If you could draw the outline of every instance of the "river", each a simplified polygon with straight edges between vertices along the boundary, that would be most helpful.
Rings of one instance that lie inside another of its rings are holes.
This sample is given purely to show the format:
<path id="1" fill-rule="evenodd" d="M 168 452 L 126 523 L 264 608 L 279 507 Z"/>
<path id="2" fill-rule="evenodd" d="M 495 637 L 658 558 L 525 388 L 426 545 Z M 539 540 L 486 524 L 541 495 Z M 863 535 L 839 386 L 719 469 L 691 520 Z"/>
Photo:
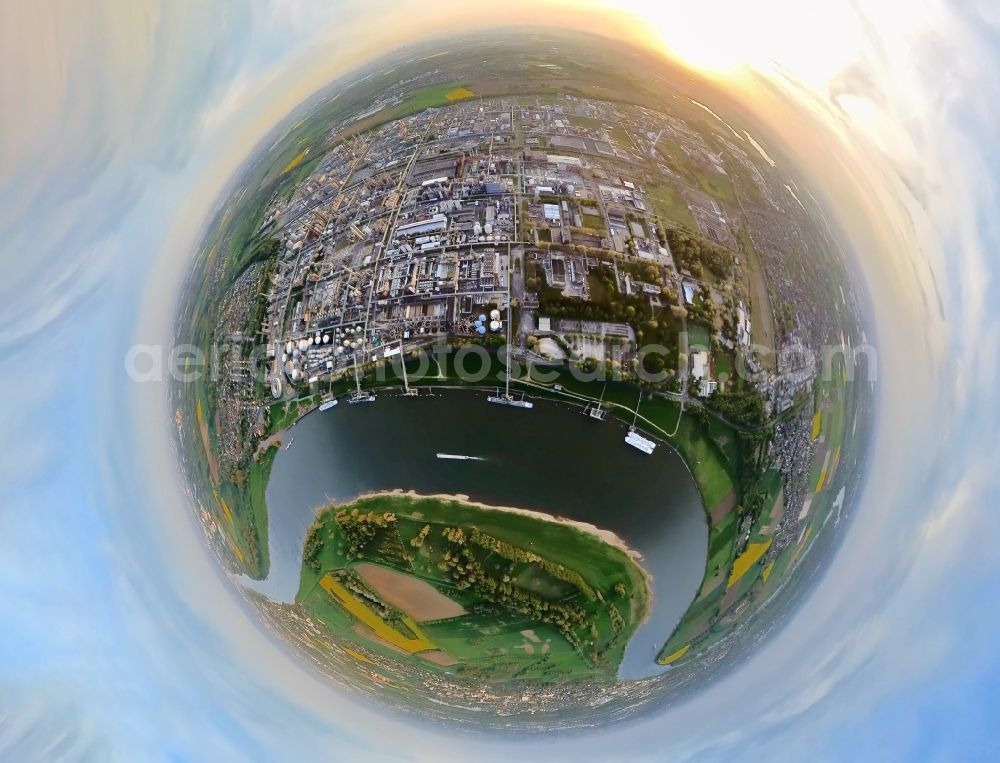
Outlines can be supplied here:
<path id="1" fill-rule="evenodd" d="M 531 411 L 490 404 L 480 391 L 447 391 L 433 396 L 405 397 L 383 392 L 374 403 L 346 404 L 308 414 L 285 433 L 287 447 L 276 456 L 266 494 L 269 515 L 270 573 L 266 580 L 241 582 L 278 601 L 292 602 L 298 589 L 304 535 L 320 506 L 348 501 L 365 492 L 400 488 L 426 494 L 463 494 L 483 503 L 532 509 L 590 523 L 615 532 L 643 556 L 642 564 L 652 576 L 653 606 L 649 617 L 632 638 L 619 673 L 622 679 L 642 678 L 663 671 L 654 659 L 693 598 L 702 579 L 707 555 L 707 523 L 696 485 L 680 456 L 663 444 L 648 456 L 623 443 L 626 426 L 610 418 L 602 423 L 583 416 L 578 407 L 538 400 Z M 483 460 L 445 460 L 436 458 L 438 452 L 475 456 Z"/>

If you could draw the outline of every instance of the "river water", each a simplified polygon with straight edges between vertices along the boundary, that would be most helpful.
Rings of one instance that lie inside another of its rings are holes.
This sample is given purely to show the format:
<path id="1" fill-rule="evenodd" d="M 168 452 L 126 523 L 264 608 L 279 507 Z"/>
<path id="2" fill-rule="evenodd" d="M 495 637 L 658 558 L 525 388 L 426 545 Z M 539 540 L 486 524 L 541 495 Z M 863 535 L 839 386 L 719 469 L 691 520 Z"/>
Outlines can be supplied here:
<path id="1" fill-rule="evenodd" d="M 320 506 L 348 501 L 365 492 L 400 488 L 426 494 L 463 494 L 487 504 L 527 508 L 582 521 L 614 531 L 643 556 L 642 564 L 652 576 L 653 605 L 649 619 L 638 629 L 628 647 L 619 674 L 624 680 L 661 673 L 654 659 L 693 598 L 702 579 L 707 553 L 707 524 L 696 484 L 678 454 L 661 444 L 650 457 L 623 443 L 627 427 L 613 420 L 598 422 L 582 415 L 578 407 L 538 400 L 531 411 L 490 404 L 480 391 L 448 391 L 434 396 L 405 397 L 382 393 L 375 403 L 347 404 L 308 414 L 284 434 L 288 444 L 276 457 L 266 495 L 269 514 L 270 574 L 265 581 L 242 580 L 244 584 L 278 601 L 291 602 L 297 592 L 304 535 Z M 436 458 L 438 452 L 475 456 L 484 460 L 445 460 Z"/>

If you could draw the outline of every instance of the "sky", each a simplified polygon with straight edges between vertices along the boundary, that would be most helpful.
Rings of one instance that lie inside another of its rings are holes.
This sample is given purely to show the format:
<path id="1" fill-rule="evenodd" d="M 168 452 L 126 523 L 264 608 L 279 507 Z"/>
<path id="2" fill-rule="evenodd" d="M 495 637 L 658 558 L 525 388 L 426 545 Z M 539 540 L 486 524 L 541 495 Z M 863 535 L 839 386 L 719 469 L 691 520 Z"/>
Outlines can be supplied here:
<path id="1" fill-rule="evenodd" d="M 1000 703 L 999 565 L 993 538 L 997 472 L 1000 226 L 1000 97 L 1000 9 L 989 2 L 720 3 L 536 2 L 427 3 L 374 1 L 248 0 L 241 2 L 12 2 L 0 5 L 0 412 L 6 447 L 0 471 L 0 761 L 431 760 L 730 760 L 987 760 L 1000 758 L 993 725 Z M 337 692 L 281 650 L 245 611 L 205 546 L 174 466 L 164 388 L 128 381 L 122 360 L 132 343 L 169 343 L 173 307 L 203 228 L 231 177 L 258 141 L 304 98 L 340 74 L 401 44 L 427 35 L 526 21 L 601 32 L 678 56 L 742 102 L 823 198 L 872 294 L 879 349 L 880 406 L 870 479 L 841 549 L 800 611 L 738 668 L 688 701 L 641 722 L 572 736 L 483 738 L 394 718 Z"/>

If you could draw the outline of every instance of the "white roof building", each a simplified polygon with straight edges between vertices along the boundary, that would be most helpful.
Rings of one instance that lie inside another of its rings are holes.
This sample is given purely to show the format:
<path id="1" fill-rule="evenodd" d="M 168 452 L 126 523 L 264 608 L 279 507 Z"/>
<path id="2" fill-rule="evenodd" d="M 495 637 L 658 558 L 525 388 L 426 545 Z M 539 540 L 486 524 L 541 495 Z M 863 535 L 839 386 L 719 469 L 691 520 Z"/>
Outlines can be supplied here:
<path id="1" fill-rule="evenodd" d="M 702 350 L 691 355 L 691 361 L 692 365 L 691 372 L 691 377 L 695 380 L 700 380 L 706 377 L 708 369 L 708 351 Z"/>
<path id="2" fill-rule="evenodd" d="M 396 237 L 407 236 L 413 236 L 444 229 L 447 225 L 447 217 L 442 213 L 437 213 L 431 218 L 402 225 L 397 227 L 395 233 Z"/>
<path id="3" fill-rule="evenodd" d="M 693 304 L 697 289 L 696 285 L 688 281 L 684 281 L 682 284 L 682 288 L 684 299 L 687 304 Z"/>
<path id="4" fill-rule="evenodd" d="M 742 302 L 737 306 L 737 341 L 740 346 L 749 346 L 751 339 L 751 323 L 744 306 Z"/>
<path id="5" fill-rule="evenodd" d="M 552 154 L 547 154 L 547 163 L 568 165 L 580 167 L 583 165 L 582 159 L 578 157 Z"/>

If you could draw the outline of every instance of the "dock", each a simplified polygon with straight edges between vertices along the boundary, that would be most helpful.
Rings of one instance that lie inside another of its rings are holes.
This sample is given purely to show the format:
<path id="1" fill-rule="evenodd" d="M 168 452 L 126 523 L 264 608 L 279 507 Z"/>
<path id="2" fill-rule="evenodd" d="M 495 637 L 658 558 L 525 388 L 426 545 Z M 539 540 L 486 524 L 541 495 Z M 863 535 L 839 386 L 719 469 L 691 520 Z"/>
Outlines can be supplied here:
<path id="1" fill-rule="evenodd" d="M 626 443 L 648 455 L 651 455 L 656 447 L 656 443 L 641 435 L 632 428 L 625 437 Z"/>
<path id="2" fill-rule="evenodd" d="M 498 404 L 527 409 L 533 408 L 533 402 L 522 399 L 516 399 L 511 396 L 505 395 L 492 395 L 487 397 L 488 402 Z"/>
<path id="3" fill-rule="evenodd" d="M 626 443 L 646 454 L 651 455 L 656 447 L 656 443 L 640 434 L 636 430 L 636 424 L 638 417 L 639 407 L 642 400 L 642 390 L 640 390 L 639 397 L 635 406 L 633 421 L 625 438 Z"/>
<path id="4" fill-rule="evenodd" d="M 511 371 L 509 360 L 506 364 L 506 375 L 505 388 L 502 394 L 498 388 L 496 394 L 487 397 L 488 402 L 513 407 L 527 409 L 533 408 L 533 403 L 525 399 L 523 391 L 519 399 L 514 398 L 510 391 Z M 507 347 L 510 348 L 511 336 L 511 312 L 509 299 L 508 298 L 507 311 Z"/>

